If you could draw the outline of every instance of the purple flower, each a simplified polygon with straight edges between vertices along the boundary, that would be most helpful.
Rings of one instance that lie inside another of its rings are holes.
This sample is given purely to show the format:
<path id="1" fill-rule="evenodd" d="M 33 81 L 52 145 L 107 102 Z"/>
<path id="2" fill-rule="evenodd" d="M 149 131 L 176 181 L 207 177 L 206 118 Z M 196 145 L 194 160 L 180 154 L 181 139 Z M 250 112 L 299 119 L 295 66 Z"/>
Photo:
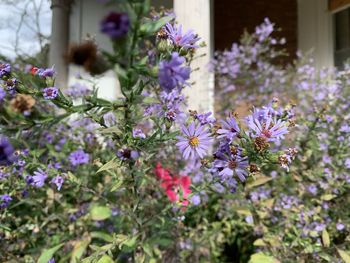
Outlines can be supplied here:
<path id="1" fill-rule="evenodd" d="M 218 138 L 223 138 L 225 137 L 231 141 L 239 134 L 240 130 L 235 118 L 233 116 L 229 116 L 226 120 L 227 121 L 221 121 L 222 127 L 222 128 L 217 130 L 218 135 L 219 134 Z"/>
<path id="2" fill-rule="evenodd" d="M 55 259 L 53 258 L 52 258 L 46 263 L 55 263 Z"/>
<path id="3" fill-rule="evenodd" d="M 48 87 L 43 89 L 43 95 L 45 99 L 55 99 L 58 95 L 58 89 L 55 87 Z"/>
<path id="4" fill-rule="evenodd" d="M 251 134 L 254 138 L 259 137 L 265 138 L 268 142 L 275 142 L 284 137 L 284 135 L 288 133 L 288 127 L 286 122 L 279 120 L 272 120 L 274 119 L 270 116 L 266 116 L 266 121 L 261 121 L 253 116 L 254 115 L 251 115 L 247 117 L 247 124 L 251 130 Z"/>
<path id="5" fill-rule="evenodd" d="M 0 78 L 1 78 L 6 75 L 7 75 L 11 72 L 11 68 L 10 64 L 5 63 L 5 64 L 0 63 Z"/>
<path id="6" fill-rule="evenodd" d="M 350 158 L 347 158 L 345 161 L 345 167 L 348 169 L 350 169 Z"/>
<path id="7" fill-rule="evenodd" d="M 47 177 L 47 173 L 43 171 L 43 170 L 39 168 L 38 170 L 34 172 L 34 176 L 32 176 L 32 182 L 31 184 L 36 187 L 41 188 L 44 184 Z"/>
<path id="8" fill-rule="evenodd" d="M 126 148 L 122 148 L 124 149 L 121 149 L 116 153 L 117 157 L 124 161 L 136 160 L 139 156 L 139 153 L 137 151 Z"/>
<path id="9" fill-rule="evenodd" d="M 0 102 L 4 100 L 3 99 L 6 97 L 6 93 L 5 91 L 1 86 L 0 88 Z"/>
<path id="10" fill-rule="evenodd" d="M 126 35 L 129 30 L 130 24 L 129 18 L 127 13 L 121 13 L 111 12 L 110 14 L 103 19 L 100 26 L 101 32 L 105 33 L 106 34 L 110 37 L 114 39 L 120 38 Z"/>
<path id="11" fill-rule="evenodd" d="M 0 136 L 0 165 L 9 165 L 15 161 L 14 150 L 13 146 L 11 144 L 7 138 L 1 135 Z"/>
<path id="12" fill-rule="evenodd" d="M 73 166 L 75 166 L 88 163 L 89 161 L 89 154 L 85 153 L 83 150 L 79 149 L 71 153 L 68 158 L 70 162 Z"/>
<path id="13" fill-rule="evenodd" d="M 181 57 L 177 52 L 173 52 L 170 61 L 160 61 L 159 68 L 158 77 L 160 85 L 165 91 L 169 92 L 176 87 L 180 88 L 186 84 L 186 80 L 190 79 L 190 67 L 184 66 L 180 66 L 185 62 L 185 58 Z"/>
<path id="14" fill-rule="evenodd" d="M 75 99 L 87 96 L 91 93 L 91 91 L 88 87 L 81 83 L 76 83 L 70 87 L 69 88 L 64 90 L 65 94 L 69 95 L 70 96 Z"/>
<path id="15" fill-rule="evenodd" d="M 317 193 L 317 186 L 314 184 L 312 184 L 307 187 L 307 191 L 313 195 L 316 195 Z"/>
<path id="16" fill-rule="evenodd" d="M 212 139 L 208 130 L 205 126 L 200 125 L 200 123 L 197 127 L 193 121 L 188 127 L 182 126 L 182 132 L 184 136 L 178 136 L 178 143 L 176 144 L 179 148 L 179 150 L 183 153 L 183 157 L 186 159 L 190 158 L 191 159 L 196 157 L 203 158 L 212 143 Z"/>
<path id="17" fill-rule="evenodd" d="M 107 113 L 103 115 L 104 124 L 108 127 L 112 127 L 112 126 L 116 125 L 116 118 L 114 113 L 112 112 L 107 112 Z"/>
<path id="18" fill-rule="evenodd" d="M 4 195 L 0 195 L 0 208 L 4 208 L 8 207 L 9 203 L 12 201 L 12 197 L 8 196 L 10 195 L 5 194 Z"/>
<path id="19" fill-rule="evenodd" d="M 141 129 L 135 128 L 134 128 L 132 132 L 134 138 L 140 138 L 145 139 L 146 137 L 146 136 Z"/>
<path id="20" fill-rule="evenodd" d="M 192 204 L 196 206 L 198 206 L 201 202 L 201 200 L 200 195 L 193 195 L 191 199 Z"/>
<path id="21" fill-rule="evenodd" d="M 62 186 L 63 182 L 64 184 L 64 180 L 61 176 L 58 176 L 54 177 L 51 181 L 51 183 L 55 184 L 57 186 L 57 190 L 60 190 Z"/>
<path id="22" fill-rule="evenodd" d="M 211 125 L 215 123 L 216 121 L 216 119 L 210 115 L 212 115 L 212 112 L 206 112 L 208 113 L 199 114 L 195 114 L 195 118 L 199 121 L 201 125 L 205 125 L 207 124 Z"/>
<path id="23" fill-rule="evenodd" d="M 55 71 L 53 67 L 52 68 L 42 69 L 38 69 L 36 73 L 38 75 L 40 76 L 38 77 L 44 78 L 49 77 L 53 77 L 55 73 Z"/>
<path id="24" fill-rule="evenodd" d="M 226 156 L 225 155 L 223 159 L 218 159 L 214 161 L 214 167 L 218 169 L 219 173 L 219 174 L 224 180 L 224 181 L 235 176 L 239 178 L 241 182 L 245 181 L 248 174 L 248 170 L 247 169 L 249 164 L 248 159 L 247 157 L 242 157 L 238 155 L 232 155 L 230 156 Z"/>
<path id="25" fill-rule="evenodd" d="M 344 230 L 345 226 L 345 225 L 341 223 L 337 223 L 336 226 L 337 230 L 340 231 Z"/>
<path id="26" fill-rule="evenodd" d="M 182 28 L 181 24 L 177 29 L 176 25 L 172 25 L 168 22 L 164 27 L 164 29 L 168 37 L 176 47 L 186 49 L 194 49 L 200 47 L 196 44 L 200 39 L 197 34 L 195 34 L 193 30 L 189 30 L 185 33 L 182 32 Z"/>

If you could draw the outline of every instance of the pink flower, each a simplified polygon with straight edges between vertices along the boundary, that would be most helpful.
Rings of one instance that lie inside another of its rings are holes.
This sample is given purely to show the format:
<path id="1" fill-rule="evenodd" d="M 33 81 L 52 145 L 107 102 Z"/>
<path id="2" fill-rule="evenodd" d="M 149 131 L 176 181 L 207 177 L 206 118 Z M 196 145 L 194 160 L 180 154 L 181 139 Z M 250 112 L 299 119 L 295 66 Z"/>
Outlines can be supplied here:
<path id="1" fill-rule="evenodd" d="M 177 202 L 184 207 L 188 205 L 189 201 L 188 200 L 188 196 L 191 192 L 190 188 L 191 182 L 191 178 L 186 175 L 179 176 L 175 175 L 171 175 L 169 170 L 162 167 L 160 163 L 157 163 L 155 170 L 154 170 L 156 175 L 160 181 L 160 186 L 165 192 L 171 202 Z"/>

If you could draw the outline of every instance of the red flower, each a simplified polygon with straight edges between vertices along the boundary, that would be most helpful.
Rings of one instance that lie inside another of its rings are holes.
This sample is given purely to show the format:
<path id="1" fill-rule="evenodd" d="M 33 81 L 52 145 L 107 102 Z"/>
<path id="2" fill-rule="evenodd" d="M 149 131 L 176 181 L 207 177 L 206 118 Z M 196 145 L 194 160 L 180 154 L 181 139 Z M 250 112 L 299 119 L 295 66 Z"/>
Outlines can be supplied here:
<path id="1" fill-rule="evenodd" d="M 191 192 L 190 188 L 191 182 L 191 178 L 186 175 L 181 176 L 175 175 L 171 176 L 169 170 L 162 167 L 158 162 L 154 170 L 156 175 L 160 180 L 160 187 L 163 188 L 166 194 L 171 202 L 175 202 L 179 201 L 182 206 L 187 206 L 189 202 L 187 198 Z"/>
<path id="2" fill-rule="evenodd" d="M 38 70 L 38 68 L 33 66 L 30 71 L 30 72 L 32 75 L 36 75 L 36 74 Z"/>

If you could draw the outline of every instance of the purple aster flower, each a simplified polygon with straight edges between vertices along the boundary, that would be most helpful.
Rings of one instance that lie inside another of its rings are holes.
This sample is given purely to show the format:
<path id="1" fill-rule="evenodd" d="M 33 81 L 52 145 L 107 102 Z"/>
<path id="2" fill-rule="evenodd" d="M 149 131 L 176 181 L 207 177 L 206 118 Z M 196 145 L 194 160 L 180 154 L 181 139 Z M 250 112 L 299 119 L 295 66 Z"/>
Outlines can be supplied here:
<path id="1" fill-rule="evenodd" d="M 89 161 L 89 154 L 85 153 L 83 150 L 79 149 L 71 153 L 68 158 L 70 162 L 73 166 L 75 166 L 88 163 Z"/>
<path id="2" fill-rule="evenodd" d="M 216 119 L 210 115 L 212 115 L 212 112 L 208 112 L 206 113 L 200 114 L 196 113 L 194 117 L 199 121 L 201 125 L 207 125 L 205 124 L 213 125 L 216 121 Z"/>
<path id="3" fill-rule="evenodd" d="M 350 169 L 350 158 L 347 158 L 345 161 L 345 167 L 348 169 Z"/>
<path id="4" fill-rule="evenodd" d="M 103 115 L 104 124 L 108 127 L 111 127 L 115 125 L 116 125 L 116 118 L 114 113 L 113 112 L 109 112 Z"/>
<path id="5" fill-rule="evenodd" d="M 55 73 L 55 71 L 53 67 L 52 68 L 42 69 L 38 69 L 36 73 L 38 75 L 40 76 L 38 77 L 44 78 L 49 77 L 53 77 Z"/>
<path id="6" fill-rule="evenodd" d="M 8 196 L 10 195 L 5 194 L 4 195 L 0 195 L 0 208 L 4 208 L 8 207 L 9 203 L 12 201 L 12 197 Z"/>
<path id="7" fill-rule="evenodd" d="M 200 195 L 193 195 L 191 199 L 192 204 L 196 206 L 198 206 L 201 202 L 201 200 Z"/>
<path id="8" fill-rule="evenodd" d="M 1 135 L 0 136 L 0 165 L 9 165 L 15 161 L 14 149 L 13 147 L 7 138 Z"/>
<path id="9" fill-rule="evenodd" d="M 103 19 L 100 26 L 101 32 L 105 33 L 106 34 L 110 37 L 114 39 L 120 38 L 126 35 L 129 30 L 130 24 L 129 18 L 127 13 L 121 13 L 111 12 L 110 14 Z"/>
<path id="10" fill-rule="evenodd" d="M 164 29 L 168 37 L 174 45 L 175 46 L 179 48 L 188 49 L 194 49 L 200 47 L 196 44 L 200 39 L 197 34 L 195 34 L 193 30 L 189 30 L 185 33 L 182 32 L 182 26 L 176 27 L 176 25 L 172 25 L 168 22 L 164 27 Z"/>
<path id="11" fill-rule="evenodd" d="M 0 78 L 1 78 L 6 75 L 7 75 L 11 72 L 11 68 L 10 64 L 5 63 L 5 64 L 0 63 Z"/>
<path id="12" fill-rule="evenodd" d="M 145 139 L 146 137 L 146 136 L 141 129 L 135 128 L 134 128 L 132 132 L 134 138 L 141 138 Z"/>
<path id="13" fill-rule="evenodd" d="M 43 171 L 43 170 L 39 168 L 38 170 L 34 172 L 34 176 L 32 176 L 32 182 L 31 184 L 36 187 L 41 188 L 44 184 L 47 177 L 47 173 Z"/>
<path id="14" fill-rule="evenodd" d="M 0 102 L 4 100 L 3 99 L 6 97 L 6 93 L 5 91 L 1 86 L 0 88 Z"/>
<path id="15" fill-rule="evenodd" d="M 116 153 L 117 157 L 124 161 L 136 160 L 139 156 L 139 153 L 137 151 L 126 148 L 122 148 L 124 149 L 121 149 Z"/>
<path id="16" fill-rule="evenodd" d="M 313 195 L 316 195 L 317 194 L 317 190 L 318 190 L 316 185 L 314 184 L 312 184 L 307 187 L 307 191 Z"/>
<path id="17" fill-rule="evenodd" d="M 222 159 L 218 159 L 214 161 L 214 167 L 218 169 L 219 173 L 219 174 L 224 180 L 224 181 L 235 176 L 239 178 L 241 182 L 245 182 L 247 175 L 248 177 L 248 171 L 247 169 L 249 164 L 248 159 L 247 157 L 242 157 L 238 155 L 233 155 L 229 156 L 226 156 Z"/>
<path id="18" fill-rule="evenodd" d="M 254 224 L 253 216 L 251 215 L 249 215 L 245 217 L 245 219 L 246 223 L 250 224 Z"/>
<path id="19" fill-rule="evenodd" d="M 52 258 L 46 263 L 55 263 L 55 259 L 53 258 Z"/>
<path id="20" fill-rule="evenodd" d="M 58 176 L 54 177 L 51 181 L 51 183 L 55 184 L 57 186 L 57 190 L 60 190 L 62 186 L 63 182 L 64 184 L 64 180 L 61 176 Z"/>
<path id="21" fill-rule="evenodd" d="M 185 62 L 185 58 L 181 57 L 177 52 L 173 52 L 170 61 L 160 61 L 159 68 L 158 77 L 160 85 L 165 91 L 169 92 L 176 87 L 180 88 L 186 84 L 186 80 L 190 79 L 190 67 L 181 65 Z"/>
<path id="22" fill-rule="evenodd" d="M 286 122 L 279 120 L 273 120 L 272 116 L 267 116 L 266 121 L 261 121 L 251 115 L 247 117 L 247 124 L 251 130 L 251 134 L 254 138 L 259 137 L 265 138 L 268 142 L 275 142 L 283 138 L 285 134 L 289 133 L 288 132 L 288 127 Z"/>
<path id="23" fill-rule="evenodd" d="M 222 127 L 223 128 L 218 129 L 217 132 L 219 134 L 218 138 L 224 138 L 224 137 L 230 140 L 231 141 L 239 134 L 240 130 L 240 129 L 235 118 L 233 116 L 229 116 L 226 120 L 227 121 L 221 121 Z"/>
<path id="24" fill-rule="evenodd" d="M 182 126 L 182 132 L 184 136 L 178 136 L 178 143 L 176 144 L 179 148 L 179 150 L 183 153 L 183 157 L 186 159 L 190 158 L 191 159 L 196 157 L 203 158 L 212 143 L 212 139 L 208 130 L 205 126 L 200 125 L 200 123 L 197 127 L 193 121 L 188 127 Z"/>
<path id="25" fill-rule="evenodd" d="M 58 89 L 55 87 L 48 87 L 43 89 L 43 95 L 45 99 L 55 99 L 58 95 Z"/>
<path id="26" fill-rule="evenodd" d="M 336 226 L 337 230 L 340 231 L 344 230 L 345 226 L 345 225 L 341 223 L 337 223 Z"/>

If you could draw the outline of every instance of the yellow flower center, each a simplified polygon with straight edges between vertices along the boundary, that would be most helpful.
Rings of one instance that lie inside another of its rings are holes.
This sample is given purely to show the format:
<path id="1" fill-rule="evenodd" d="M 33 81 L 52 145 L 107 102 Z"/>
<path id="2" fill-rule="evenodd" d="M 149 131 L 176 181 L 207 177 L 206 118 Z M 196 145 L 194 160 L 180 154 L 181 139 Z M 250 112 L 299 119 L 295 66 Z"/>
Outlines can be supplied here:
<path id="1" fill-rule="evenodd" d="M 199 145 L 199 141 L 198 137 L 190 137 L 189 139 L 189 143 L 191 147 L 195 147 Z"/>

